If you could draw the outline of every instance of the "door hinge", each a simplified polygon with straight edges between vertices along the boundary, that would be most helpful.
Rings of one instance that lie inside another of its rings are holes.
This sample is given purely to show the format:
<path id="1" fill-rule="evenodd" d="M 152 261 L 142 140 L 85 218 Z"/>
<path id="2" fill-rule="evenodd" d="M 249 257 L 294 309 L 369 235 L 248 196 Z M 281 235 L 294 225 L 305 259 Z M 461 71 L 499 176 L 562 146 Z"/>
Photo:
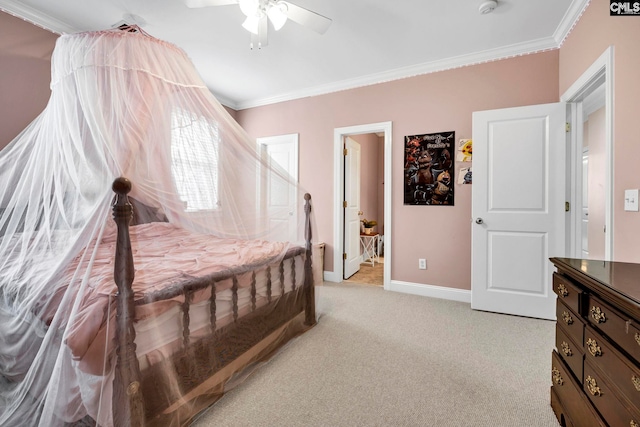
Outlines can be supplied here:
<path id="1" fill-rule="evenodd" d="M 566 122 L 565 127 L 565 129 L 567 133 L 571 131 L 571 124 L 572 123 Z"/>
<path id="2" fill-rule="evenodd" d="M 347 205 L 347 201 L 343 201 L 343 207 L 346 208 L 347 208 L 348 204 Z"/>
<path id="3" fill-rule="evenodd" d="M 569 212 L 570 210 L 570 202 L 566 201 L 565 204 L 565 212 Z"/>
<path id="4" fill-rule="evenodd" d="M 343 260 L 347 260 L 347 254 L 345 253 L 343 253 Z"/>
<path id="5" fill-rule="evenodd" d="M 343 150 L 343 155 L 346 156 L 347 156 L 348 152 L 348 150 L 349 149 L 345 148 Z"/>

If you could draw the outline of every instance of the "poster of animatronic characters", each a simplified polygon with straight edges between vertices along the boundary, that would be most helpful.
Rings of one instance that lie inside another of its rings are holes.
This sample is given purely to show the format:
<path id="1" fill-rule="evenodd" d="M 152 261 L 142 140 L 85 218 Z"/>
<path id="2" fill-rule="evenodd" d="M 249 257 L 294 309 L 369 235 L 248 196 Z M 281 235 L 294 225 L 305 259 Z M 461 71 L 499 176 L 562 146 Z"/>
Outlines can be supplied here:
<path id="1" fill-rule="evenodd" d="M 404 205 L 454 205 L 454 165 L 455 131 L 436 133 L 419 135 L 405 136 L 404 142 L 405 146 L 405 166 Z"/>

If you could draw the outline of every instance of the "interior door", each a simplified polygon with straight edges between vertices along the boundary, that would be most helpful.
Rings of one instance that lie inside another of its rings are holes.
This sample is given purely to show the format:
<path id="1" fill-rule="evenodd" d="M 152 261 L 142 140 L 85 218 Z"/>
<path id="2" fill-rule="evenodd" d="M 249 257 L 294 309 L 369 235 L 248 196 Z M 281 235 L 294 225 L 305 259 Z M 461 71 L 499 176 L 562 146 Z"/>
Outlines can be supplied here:
<path id="1" fill-rule="evenodd" d="M 343 278 L 348 278 L 359 271 L 361 262 L 360 245 L 360 189 L 361 149 L 360 144 L 351 138 L 347 137 L 345 139 L 344 171 L 345 183 L 344 193 L 345 197 L 344 210 L 344 246 L 345 250 L 343 274 Z"/>
<path id="2" fill-rule="evenodd" d="M 277 173 L 287 173 L 293 178 L 291 182 L 298 182 L 298 134 L 291 134 L 256 139 L 260 146 L 263 158 L 268 166 L 266 175 L 262 181 L 261 190 L 265 196 L 264 201 L 270 228 L 274 233 L 270 237 L 284 241 L 294 241 L 298 239 L 297 232 L 297 214 L 298 204 L 296 188 L 279 177 Z"/>
<path id="3" fill-rule="evenodd" d="M 552 290 L 552 266 L 549 257 L 565 255 L 565 163 L 566 151 L 565 120 L 566 112 L 564 103 L 558 103 L 478 112 L 473 113 L 473 135 L 472 242 L 472 309 L 547 319 L 555 319 L 555 295 Z"/>

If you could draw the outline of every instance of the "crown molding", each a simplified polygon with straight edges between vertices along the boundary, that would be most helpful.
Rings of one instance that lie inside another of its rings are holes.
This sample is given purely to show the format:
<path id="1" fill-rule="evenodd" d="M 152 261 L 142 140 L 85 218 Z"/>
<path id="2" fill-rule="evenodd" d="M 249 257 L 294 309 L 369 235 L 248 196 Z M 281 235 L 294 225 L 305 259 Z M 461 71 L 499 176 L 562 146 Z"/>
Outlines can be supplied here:
<path id="1" fill-rule="evenodd" d="M 276 96 L 237 102 L 211 91 L 221 104 L 238 111 L 303 98 L 322 95 L 437 72 L 540 52 L 559 48 L 578 21 L 591 0 L 573 0 L 570 6 L 552 37 L 545 38 L 465 55 L 410 66 L 327 84 L 284 93 Z M 49 31 L 59 34 L 74 33 L 81 30 L 40 12 L 15 0 L 0 0 L 0 9 L 8 13 Z"/>
<path id="2" fill-rule="evenodd" d="M 558 46 L 561 47 L 565 40 L 577 23 L 589 4 L 591 0 L 573 0 L 571 4 L 557 28 L 553 36 Z"/>
<path id="3" fill-rule="evenodd" d="M 553 37 L 549 37 L 523 43 L 515 44 L 509 46 L 477 52 L 470 54 L 396 69 L 355 78 L 290 92 L 272 97 L 246 101 L 237 103 L 235 109 L 240 110 L 303 98 L 322 95 L 406 78 L 473 65 L 550 50 L 557 49 L 558 45 Z"/>
<path id="4" fill-rule="evenodd" d="M 74 33 L 80 31 L 80 29 L 75 28 L 62 21 L 56 19 L 19 2 L 15 0 L 0 0 L 0 10 L 22 19 L 37 26 L 56 34 L 61 34 Z"/>

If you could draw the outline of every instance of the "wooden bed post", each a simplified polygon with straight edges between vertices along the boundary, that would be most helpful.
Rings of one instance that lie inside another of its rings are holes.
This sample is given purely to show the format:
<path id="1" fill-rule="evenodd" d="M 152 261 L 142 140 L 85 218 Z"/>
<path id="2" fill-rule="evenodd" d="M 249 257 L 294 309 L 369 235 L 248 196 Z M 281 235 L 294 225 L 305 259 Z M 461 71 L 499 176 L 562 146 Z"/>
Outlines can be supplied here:
<path id="1" fill-rule="evenodd" d="M 304 197 L 305 201 L 304 209 L 305 213 L 305 253 L 304 276 L 304 285 L 305 289 L 304 293 L 305 297 L 305 325 L 310 326 L 316 324 L 315 307 L 315 293 L 312 269 L 312 246 L 311 242 L 312 238 L 311 221 L 310 217 L 311 211 L 311 206 L 310 201 L 311 197 L 309 193 L 305 193 Z"/>
<path id="2" fill-rule="evenodd" d="M 112 409 L 115 426 L 144 426 L 144 410 L 142 396 L 140 392 L 140 367 L 136 356 L 135 333 L 133 324 L 134 314 L 134 294 L 132 288 L 134 277 L 134 268 L 129 231 L 129 226 L 132 216 L 132 208 L 127 196 L 131 189 L 131 183 L 128 179 L 121 177 L 115 180 L 112 186 L 113 191 L 117 194 L 113 207 L 113 217 L 117 225 L 117 238 L 115 258 L 114 279 L 118 289 L 116 297 L 117 310 L 116 315 L 116 329 L 115 334 L 117 363 L 116 361 Z"/>

